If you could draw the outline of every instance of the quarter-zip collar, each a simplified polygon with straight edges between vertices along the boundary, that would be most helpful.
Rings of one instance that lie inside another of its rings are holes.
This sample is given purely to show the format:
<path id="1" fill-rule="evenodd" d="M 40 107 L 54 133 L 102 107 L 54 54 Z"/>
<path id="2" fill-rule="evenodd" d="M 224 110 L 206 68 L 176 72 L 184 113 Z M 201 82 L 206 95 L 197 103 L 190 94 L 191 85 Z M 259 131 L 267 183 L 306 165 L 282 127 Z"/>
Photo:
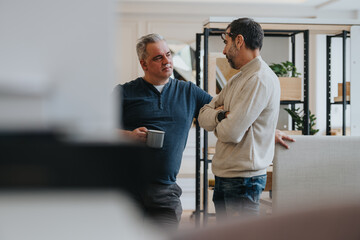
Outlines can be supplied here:
<path id="1" fill-rule="evenodd" d="M 154 85 L 146 81 L 142 78 L 144 84 L 153 92 L 157 95 L 158 101 L 158 108 L 161 110 L 165 109 L 164 108 L 164 99 L 165 93 L 172 83 L 173 81 L 173 79 L 169 78 L 169 80 L 165 85 L 161 93 L 154 87 Z"/>
<path id="2" fill-rule="evenodd" d="M 148 86 L 148 88 L 149 88 L 155 93 L 159 96 L 167 90 L 171 84 L 171 82 L 174 80 L 170 78 L 169 77 L 169 81 L 165 84 L 163 89 L 161 93 L 154 87 L 154 85 L 148 82 L 143 78 L 141 78 L 146 86 Z"/>
<path id="3" fill-rule="evenodd" d="M 251 69 L 253 69 L 253 65 L 254 66 L 258 64 L 260 64 L 260 62 L 262 59 L 260 55 L 256 57 L 246 64 L 240 68 L 240 71 L 244 74 Z"/>

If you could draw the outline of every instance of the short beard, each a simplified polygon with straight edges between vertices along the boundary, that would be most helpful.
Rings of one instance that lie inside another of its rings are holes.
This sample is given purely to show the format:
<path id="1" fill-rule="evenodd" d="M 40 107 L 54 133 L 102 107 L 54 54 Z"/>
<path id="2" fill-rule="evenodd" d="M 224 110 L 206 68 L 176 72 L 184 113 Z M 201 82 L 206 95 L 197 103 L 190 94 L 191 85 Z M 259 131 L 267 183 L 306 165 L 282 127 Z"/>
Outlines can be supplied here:
<path id="1" fill-rule="evenodd" d="M 233 43 L 230 49 L 229 48 L 229 52 L 226 56 L 227 59 L 230 65 L 233 69 L 237 69 L 235 64 L 233 60 L 236 55 L 237 55 L 238 51 L 236 48 L 235 44 Z"/>
<path id="2" fill-rule="evenodd" d="M 229 59 L 228 57 L 228 61 L 230 65 L 233 69 L 236 69 L 235 64 L 232 59 Z"/>

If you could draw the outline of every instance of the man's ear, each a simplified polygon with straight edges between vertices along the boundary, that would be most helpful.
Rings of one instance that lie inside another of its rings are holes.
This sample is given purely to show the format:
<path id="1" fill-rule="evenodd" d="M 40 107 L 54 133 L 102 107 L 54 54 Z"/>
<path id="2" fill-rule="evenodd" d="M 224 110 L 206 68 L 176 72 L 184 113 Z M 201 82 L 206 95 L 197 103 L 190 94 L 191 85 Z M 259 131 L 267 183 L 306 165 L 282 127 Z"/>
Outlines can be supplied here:
<path id="1" fill-rule="evenodd" d="M 236 46 L 239 50 L 241 47 L 241 46 L 245 45 L 244 39 L 243 35 L 239 34 L 235 39 Z"/>
<path id="2" fill-rule="evenodd" d="M 144 71 L 147 70 L 147 65 L 145 60 L 140 60 L 140 64 L 142 68 Z"/>

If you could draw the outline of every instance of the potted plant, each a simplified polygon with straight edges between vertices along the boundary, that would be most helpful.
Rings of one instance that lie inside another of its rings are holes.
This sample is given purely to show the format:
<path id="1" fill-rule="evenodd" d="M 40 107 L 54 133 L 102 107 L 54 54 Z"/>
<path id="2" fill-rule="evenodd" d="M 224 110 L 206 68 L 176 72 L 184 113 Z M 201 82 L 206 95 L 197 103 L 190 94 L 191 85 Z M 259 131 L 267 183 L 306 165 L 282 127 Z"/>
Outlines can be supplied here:
<path id="1" fill-rule="evenodd" d="M 283 110 L 287 111 L 294 121 L 296 130 L 300 130 L 303 131 L 304 129 L 304 114 L 302 109 L 300 112 L 300 108 L 298 108 L 294 110 L 286 108 Z M 316 121 L 316 117 L 313 113 L 312 115 L 310 109 L 309 111 L 309 117 L 310 131 L 310 135 L 312 135 L 316 134 L 319 130 L 320 129 L 315 129 Z"/>
<path id="2" fill-rule="evenodd" d="M 300 101 L 302 96 L 302 80 L 298 77 L 302 74 L 298 72 L 295 66 L 292 62 L 288 61 L 284 61 L 286 62 L 277 63 L 273 63 L 269 66 L 279 78 L 281 90 L 281 95 L 280 100 L 283 101 Z"/>
<path id="3" fill-rule="evenodd" d="M 281 62 L 280 64 L 276 64 L 274 63 L 268 66 L 274 71 L 274 73 L 279 77 L 298 77 L 302 74 L 298 72 L 295 66 L 292 62 L 288 61 L 285 62 Z"/>

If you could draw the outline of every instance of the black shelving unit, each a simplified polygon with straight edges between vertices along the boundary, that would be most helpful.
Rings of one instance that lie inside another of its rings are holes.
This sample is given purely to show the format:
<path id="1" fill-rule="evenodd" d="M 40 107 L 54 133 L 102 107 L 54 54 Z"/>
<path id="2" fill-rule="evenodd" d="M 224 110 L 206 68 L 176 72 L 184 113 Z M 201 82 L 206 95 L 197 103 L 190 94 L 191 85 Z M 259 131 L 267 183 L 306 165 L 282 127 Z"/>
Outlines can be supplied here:
<path id="1" fill-rule="evenodd" d="M 264 30 L 265 37 L 281 37 L 290 38 L 291 40 L 292 63 L 295 65 L 296 57 L 295 53 L 296 43 L 296 35 L 302 33 L 304 38 L 304 54 L 303 52 L 304 60 L 304 74 L 303 81 L 304 101 L 292 101 L 290 100 L 280 101 L 280 105 L 290 105 L 292 110 L 296 110 L 295 109 L 296 104 L 303 104 L 304 116 L 304 126 L 306 126 L 303 131 L 303 135 L 309 135 L 310 131 L 309 122 L 309 96 L 308 92 L 309 92 L 308 70 L 309 66 L 308 67 L 309 57 L 309 31 L 307 30 Z M 292 130 L 295 130 L 295 123 L 296 122 L 292 121 Z"/>
<path id="2" fill-rule="evenodd" d="M 206 226 L 209 214 L 208 211 L 208 165 L 212 162 L 208 158 L 208 133 L 203 128 L 203 158 L 201 158 L 201 129 L 197 123 L 196 125 L 196 184 L 195 182 L 196 190 L 196 208 L 194 213 L 195 219 L 195 225 L 199 228 L 201 219 L 201 214 L 203 214 L 203 225 Z M 302 33 L 304 40 L 304 66 L 303 87 L 304 101 L 281 101 L 280 104 L 284 104 L 291 105 L 291 109 L 295 109 L 295 104 L 303 104 L 304 112 L 304 126 L 303 134 L 308 136 L 310 131 L 309 122 L 309 30 L 264 30 L 265 37 L 286 37 L 291 38 L 292 48 L 292 61 L 295 65 L 295 36 Z M 196 34 L 196 82 L 198 86 L 203 88 L 206 91 L 208 91 L 208 72 L 209 36 L 220 36 L 226 29 L 212 28 L 204 28 L 203 33 Z M 201 81 L 201 69 L 200 62 L 201 41 L 203 41 L 204 58 L 203 75 L 203 81 Z M 201 209 L 201 183 L 200 185 L 201 177 L 201 165 L 203 165 L 203 205 Z M 294 122 L 293 124 L 293 130 L 294 128 Z"/>
<path id="3" fill-rule="evenodd" d="M 342 104 L 342 135 L 346 136 L 346 112 L 347 106 L 351 102 L 346 100 L 346 56 L 346 49 L 347 45 L 345 40 L 350 37 L 350 31 L 342 31 L 342 33 L 335 35 L 328 35 L 326 39 L 326 43 L 327 49 L 326 53 L 327 65 L 326 77 L 327 81 L 326 86 L 326 135 L 331 135 L 331 105 Z M 342 91 L 342 102 L 333 102 L 331 94 L 331 80 L 332 82 L 331 75 L 331 43 L 333 38 L 342 38 L 342 82 L 343 86 Z"/>

